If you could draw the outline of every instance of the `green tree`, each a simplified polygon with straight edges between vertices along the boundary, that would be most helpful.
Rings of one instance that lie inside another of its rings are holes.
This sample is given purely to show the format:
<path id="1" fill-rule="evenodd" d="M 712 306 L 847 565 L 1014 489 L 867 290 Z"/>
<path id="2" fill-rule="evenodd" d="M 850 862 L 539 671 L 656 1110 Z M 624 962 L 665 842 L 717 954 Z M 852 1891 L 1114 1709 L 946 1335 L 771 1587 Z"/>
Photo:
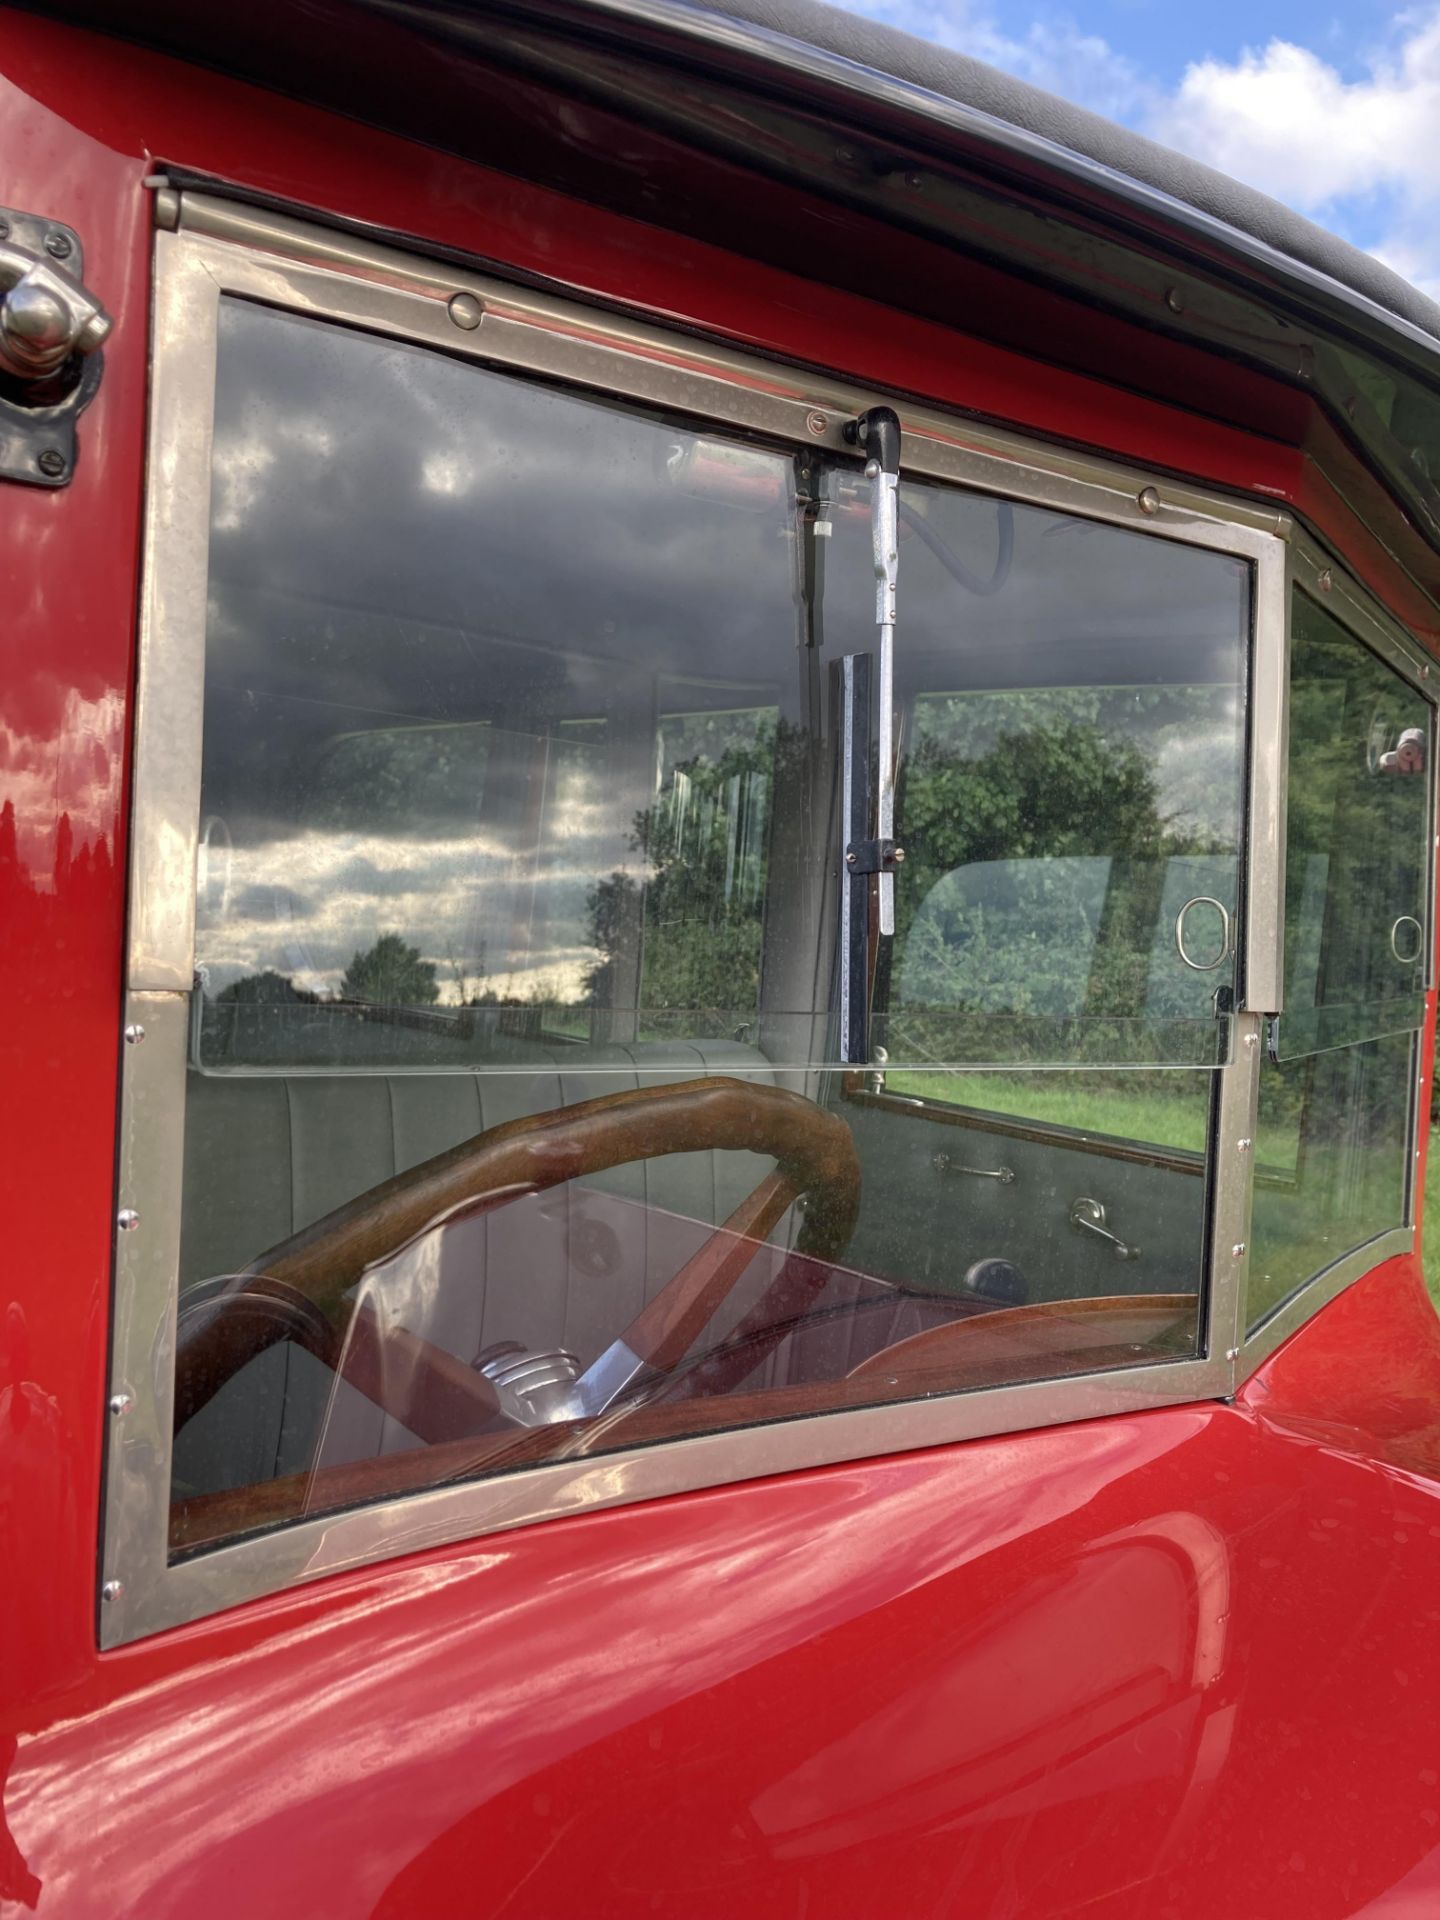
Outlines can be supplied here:
<path id="1" fill-rule="evenodd" d="M 404 942 L 397 933 L 383 933 L 367 951 L 355 953 L 341 983 L 341 999 L 371 1004 L 418 1006 L 434 1004 L 439 998 L 436 966 L 424 960 L 418 949 Z"/>
<path id="2" fill-rule="evenodd" d="M 317 998 L 316 994 L 297 989 L 289 978 L 271 968 L 257 973 L 241 977 L 220 990 L 215 999 L 222 1003 L 261 1004 L 269 1005 L 302 1003 L 313 1004 Z"/>
<path id="3" fill-rule="evenodd" d="M 614 1004 L 626 991 L 616 977 L 620 956 L 639 933 L 643 936 L 641 1000 L 646 1011 L 701 1009 L 749 1012 L 757 1003 L 770 802 L 777 750 L 785 750 L 771 714 L 671 716 L 663 743 L 670 766 L 657 801 L 637 817 L 631 843 L 650 869 L 645 886 L 621 869 L 600 881 L 588 897 L 590 939 L 602 957 L 589 973 L 586 990 L 597 1005 Z"/>
<path id="4" fill-rule="evenodd" d="M 905 774 L 900 810 L 908 862 L 897 895 L 897 958 L 907 1000 L 954 1006 L 973 1004 L 1020 1013 L 1070 1011 L 1077 966 L 1093 952 L 1099 965 L 1086 986 L 1087 1003 L 1129 1012 L 1141 998 L 1153 931 L 1153 892 L 1164 856 L 1178 850 L 1158 811 L 1156 782 L 1148 758 L 1132 741 L 1111 739 L 1093 724 L 1055 719 L 1000 733 L 988 750 L 973 758 L 938 730 L 921 737 Z M 969 870 L 993 863 L 988 899 L 978 905 L 960 882 Z M 1098 889 L 1084 864 L 1098 857 L 1112 864 Z M 1103 908 L 1105 938 L 1092 917 Z"/>

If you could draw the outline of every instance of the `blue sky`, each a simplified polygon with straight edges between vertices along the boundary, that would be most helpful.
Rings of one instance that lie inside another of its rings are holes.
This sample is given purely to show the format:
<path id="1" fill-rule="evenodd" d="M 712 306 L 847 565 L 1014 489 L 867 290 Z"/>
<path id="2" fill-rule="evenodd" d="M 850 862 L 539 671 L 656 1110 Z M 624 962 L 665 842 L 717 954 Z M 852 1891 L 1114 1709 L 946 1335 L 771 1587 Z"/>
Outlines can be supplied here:
<path id="1" fill-rule="evenodd" d="M 1327 11 L 1292 0 L 1270 0 L 1261 10 L 1222 0 L 1192 11 L 1169 0 L 1077 0 L 1071 5 L 1025 0 L 846 0 L 849 8 L 988 61 L 1244 179 L 1381 258 L 1440 300 L 1440 1 L 1402 12 L 1372 0 L 1349 0 Z"/>

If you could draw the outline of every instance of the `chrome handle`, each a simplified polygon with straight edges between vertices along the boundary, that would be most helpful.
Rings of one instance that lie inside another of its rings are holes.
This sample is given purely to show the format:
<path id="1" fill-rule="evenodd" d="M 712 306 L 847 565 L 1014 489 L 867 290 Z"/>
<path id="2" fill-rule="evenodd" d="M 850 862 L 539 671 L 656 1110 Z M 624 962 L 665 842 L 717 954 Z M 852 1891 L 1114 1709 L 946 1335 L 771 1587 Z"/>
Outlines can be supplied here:
<path id="1" fill-rule="evenodd" d="M 1174 926 L 1175 947 L 1182 963 L 1192 970 L 1202 972 L 1212 971 L 1221 966 L 1230 953 L 1232 932 L 1230 914 L 1222 902 L 1212 896 L 1195 896 L 1184 902 L 1177 914 Z M 1222 928 L 1222 940 L 1220 948 L 1214 959 L 1204 962 L 1196 961 L 1187 950 L 1184 937 L 1185 920 L 1191 909 L 1200 905 L 1210 905 L 1220 914 Z"/>
<path id="2" fill-rule="evenodd" d="M 939 1174 L 952 1173 L 999 1181 L 1003 1184 L 1012 1184 L 1016 1178 L 1014 1170 L 1007 1166 L 991 1169 L 983 1169 L 964 1164 L 950 1154 L 942 1151 L 934 1155 L 932 1165 Z"/>
<path id="3" fill-rule="evenodd" d="M 1390 943 L 1393 956 L 1402 966 L 1412 966 L 1420 960 L 1424 944 L 1424 933 L 1420 920 L 1405 913 L 1396 919 L 1390 931 Z M 1406 954 L 1402 954 L 1399 948 L 1397 937 L 1404 926 L 1414 928 L 1414 949 Z"/>
<path id="4" fill-rule="evenodd" d="M 1097 1200 L 1087 1197 L 1078 1197 L 1072 1202 L 1069 1213 L 1069 1221 L 1073 1230 L 1095 1236 L 1111 1246 L 1118 1260 L 1128 1261 L 1140 1258 L 1140 1248 L 1126 1242 L 1107 1228 L 1105 1206 Z"/>

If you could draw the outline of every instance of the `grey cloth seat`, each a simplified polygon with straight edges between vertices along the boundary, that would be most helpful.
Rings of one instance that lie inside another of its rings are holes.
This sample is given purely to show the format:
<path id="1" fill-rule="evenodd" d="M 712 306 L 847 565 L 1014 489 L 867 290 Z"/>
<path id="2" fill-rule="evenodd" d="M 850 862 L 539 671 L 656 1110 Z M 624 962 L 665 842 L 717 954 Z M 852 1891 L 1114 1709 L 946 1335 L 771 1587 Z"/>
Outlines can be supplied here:
<path id="1" fill-rule="evenodd" d="M 181 1286 L 240 1269 L 259 1253 L 399 1172 L 505 1121 L 568 1106 L 606 1094 L 732 1073 L 773 1085 L 777 1076 L 759 1050 L 737 1043 L 700 1042 L 535 1049 L 535 1065 L 502 1072 L 190 1075 L 187 1091 Z M 713 1224 L 724 1219 L 773 1164 L 751 1154 L 719 1151 L 674 1155 L 617 1167 L 582 1183 L 651 1208 Z"/>

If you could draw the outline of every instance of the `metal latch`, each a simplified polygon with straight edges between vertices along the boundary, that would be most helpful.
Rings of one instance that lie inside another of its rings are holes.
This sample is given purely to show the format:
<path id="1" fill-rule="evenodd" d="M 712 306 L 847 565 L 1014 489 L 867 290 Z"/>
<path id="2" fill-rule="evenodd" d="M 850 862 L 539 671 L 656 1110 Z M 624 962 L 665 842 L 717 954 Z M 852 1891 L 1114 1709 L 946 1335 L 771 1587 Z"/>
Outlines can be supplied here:
<path id="1" fill-rule="evenodd" d="M 76 457 L 76 420 L 97 392 L 103 367 L 98 350 L 113 328 L 112 318 L 83 282 L 83 251 L 75 230 L 45 217 L 0 208 L 0 478 L 48 488 L 65 487 L 72 476 Z"/>

